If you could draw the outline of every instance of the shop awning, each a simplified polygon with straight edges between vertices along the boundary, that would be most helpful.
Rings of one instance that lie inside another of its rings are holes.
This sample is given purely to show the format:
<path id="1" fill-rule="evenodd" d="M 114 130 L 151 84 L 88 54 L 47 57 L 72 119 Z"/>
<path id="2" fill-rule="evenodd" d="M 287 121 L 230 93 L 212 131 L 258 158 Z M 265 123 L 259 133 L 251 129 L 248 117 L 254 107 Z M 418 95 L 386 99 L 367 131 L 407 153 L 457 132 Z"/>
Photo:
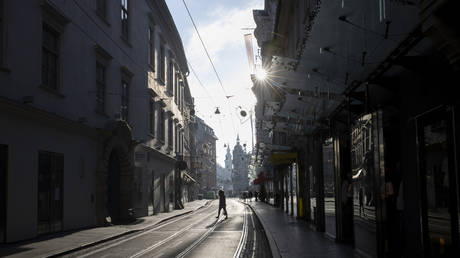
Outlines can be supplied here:
<path id="1" fill-rule="evenodd" d="M 286 164 L 290 164 L 296 161 L 297 157 L 297 153 L 295 152 L 278 152 L 276 153 L 272 153 L 270 156 L 270 160 L 273 165 Z"/>
<path id="2" fill-rule="evenodd" d="M 264 182 L 266 179 L 264 175 L 264 172 L 260 172 L 257 178 L 253 180 L 253 184 L 256 185 L 257 185 Z"/>

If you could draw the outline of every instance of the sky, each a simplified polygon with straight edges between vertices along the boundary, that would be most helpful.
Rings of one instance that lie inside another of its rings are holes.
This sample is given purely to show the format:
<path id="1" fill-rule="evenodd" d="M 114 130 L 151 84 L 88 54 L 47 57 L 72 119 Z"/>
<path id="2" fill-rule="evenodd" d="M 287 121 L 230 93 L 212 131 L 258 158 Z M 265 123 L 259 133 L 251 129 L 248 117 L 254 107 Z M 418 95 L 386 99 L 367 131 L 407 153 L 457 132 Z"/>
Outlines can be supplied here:
<path id="1" fill-rule="evenodd" d="M 263 9 L 264 0 L 184 0 L 189 10 L 214 64 L 223 86 L 220 85 L 192 23 L 182 0 L 166 0 L 166 1 L 182 40 L 189 65 L 190 74 L 188 80 L 192 96 L 195 100 L 195 107 L 196 115 L 204 120 L 207 124 L 213 128 L 218 140 L 216 144 L 217 163 L 224 165 L 226 150 L 225 145 L 229 145 L 232 150 L 236 142 L 237 134 L 239 134 L 241 144 L 247 144 L 247 151 L 252 150 L 252 146 L 250 113 L 254 111 L 256 99 L 251 90 L 252 84 L 250 77 L 251 72 L 245 47 L 244 34 L 254 32 L 246 28 L 255 28 L 252 12 L 255 9 Z M 254 53 L 257 53 L 257 45 L 254 37 L 253 41 Z M 247 117 L 240 116 L 241 110 L 246 111 Z M 215 115 L 217 106 L 221 114 Z M 196 72 L 197 77 L 193 74 L 192 69 Z"/>

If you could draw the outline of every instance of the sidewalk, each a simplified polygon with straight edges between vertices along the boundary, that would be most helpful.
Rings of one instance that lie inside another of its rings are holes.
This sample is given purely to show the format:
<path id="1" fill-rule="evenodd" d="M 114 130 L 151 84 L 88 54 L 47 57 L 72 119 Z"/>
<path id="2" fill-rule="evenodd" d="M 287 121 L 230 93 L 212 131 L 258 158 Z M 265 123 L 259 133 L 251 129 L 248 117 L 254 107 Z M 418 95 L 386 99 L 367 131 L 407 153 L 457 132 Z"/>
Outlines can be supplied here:
<path id="1" fill-rule="evenodd" d="M 81 230 L 77 231 L 63 232 L 55 234 L 42 236 L 35 239 L 12 244 L 0 244 L 0 257 L 51 257 L 65 254 L 74 251 L 79 250 L 117 238 L 132 233 L 150 228 L 161 222 L 183 215 L 190 213 L 205 206 L 210 200 L 198 200 L 184 204 L 183 210 L 176 210 L 166 213 L 162 213 L 152 216 L 138 218 L 134 223 L 123 225 L 117 225 L 106 227 L 99 227 Z"/>
<path id="2" fill-rule="evenodd" d="M 306 221 L 296 219 L 292 216 L 287 215 L 283 210 L 261 202 L 246 202 L 254 211 L 264 227 L 272 252 L 274 258 L 281 257 L 339 257 L 344 258 L 353 257 L 357 257 L 354 251 L 351 247 L 341 244 L 336 243 L 333 241 L 324 237 L 322 233 L 314 231 L 309 227 Z"/>

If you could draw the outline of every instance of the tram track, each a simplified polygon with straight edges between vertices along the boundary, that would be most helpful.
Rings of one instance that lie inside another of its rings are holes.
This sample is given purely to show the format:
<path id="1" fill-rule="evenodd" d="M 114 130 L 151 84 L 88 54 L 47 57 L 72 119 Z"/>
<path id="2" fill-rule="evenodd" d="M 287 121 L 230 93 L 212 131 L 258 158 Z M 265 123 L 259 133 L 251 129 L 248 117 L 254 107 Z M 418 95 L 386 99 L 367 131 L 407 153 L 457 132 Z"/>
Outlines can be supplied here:
<path id="1" fill-rule="evenodd" d="M 255 255 L 257 243 L 254 226 L 254 215 L 248 207 L 236 201 L 232 201 L 230 209 L 235 211 L 228 220 L 222 217 L 211 222 L 210 217 L 214 215 L 216 207 L 215 202 L 211 202 L 208 206 L 176 219 L 171 220 L 130 236 L 110 242 L 100 246 L 96 246 L 91 250 L 86 250 L 67 257 L 102 257 L 113 256 L 134 258 L 143 257 L 174 257 L 178 258 L 189 257 L 203 257 L 203 255 L 211 257 L 231 257 L 235 258 L 256 257 L 261 257 Z M 225 248 L 221 248 L 224 244 Z"/>
<path id="2" fill-rule="evenodd" d="M 171 224 L 179 222 L 184 220 L 190 217 L 197 215 L 197 213 L 202 213 L 212 207 L 212 202 L 211 202 L 205 206 L 207 207 L 201 208 L 186 215 L 178 217 L 179 218 L 166 221 L 147 229 L 142 230 L 139 232 L 133 233 L 133 235 L 126 237 L 122 239 L 117 239 L 110 242 L 113 242 L 108 244 L 106 243 L 95 247 L 93 251 L 77 256 L 80 257 L 88 257 L 122 244 L 124 243 L 152 232 L 165 227 Z M 72 257 L 73 255 L 69 256 Z"/>

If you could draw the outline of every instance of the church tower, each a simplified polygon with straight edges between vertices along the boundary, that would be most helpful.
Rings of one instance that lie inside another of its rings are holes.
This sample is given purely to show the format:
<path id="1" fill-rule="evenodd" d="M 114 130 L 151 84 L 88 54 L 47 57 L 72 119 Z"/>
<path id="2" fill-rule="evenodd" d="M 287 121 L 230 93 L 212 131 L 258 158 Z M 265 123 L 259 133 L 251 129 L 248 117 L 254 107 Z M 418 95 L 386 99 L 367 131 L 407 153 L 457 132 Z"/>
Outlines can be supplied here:
<path id="1" fill-rule="evenodd" d="M 233 167 L 232 174 L 233 189 L 235 194 L 239 194 L 242 191 L 246 191 L 249 185 L 248 174 L 249 155 L 248 155 L 240 144 L 239 134 L 237 135 L 236 144 L 233 150 L 233 158 L 232 163 Z"/>
<path id="2" fill-rule="evenodd" d="M 227 146 L 227 151 L 225 161 L 225 168 L 230 174 L 232 170 L 232 155 L 231 155 L 229 146 Z"/>

